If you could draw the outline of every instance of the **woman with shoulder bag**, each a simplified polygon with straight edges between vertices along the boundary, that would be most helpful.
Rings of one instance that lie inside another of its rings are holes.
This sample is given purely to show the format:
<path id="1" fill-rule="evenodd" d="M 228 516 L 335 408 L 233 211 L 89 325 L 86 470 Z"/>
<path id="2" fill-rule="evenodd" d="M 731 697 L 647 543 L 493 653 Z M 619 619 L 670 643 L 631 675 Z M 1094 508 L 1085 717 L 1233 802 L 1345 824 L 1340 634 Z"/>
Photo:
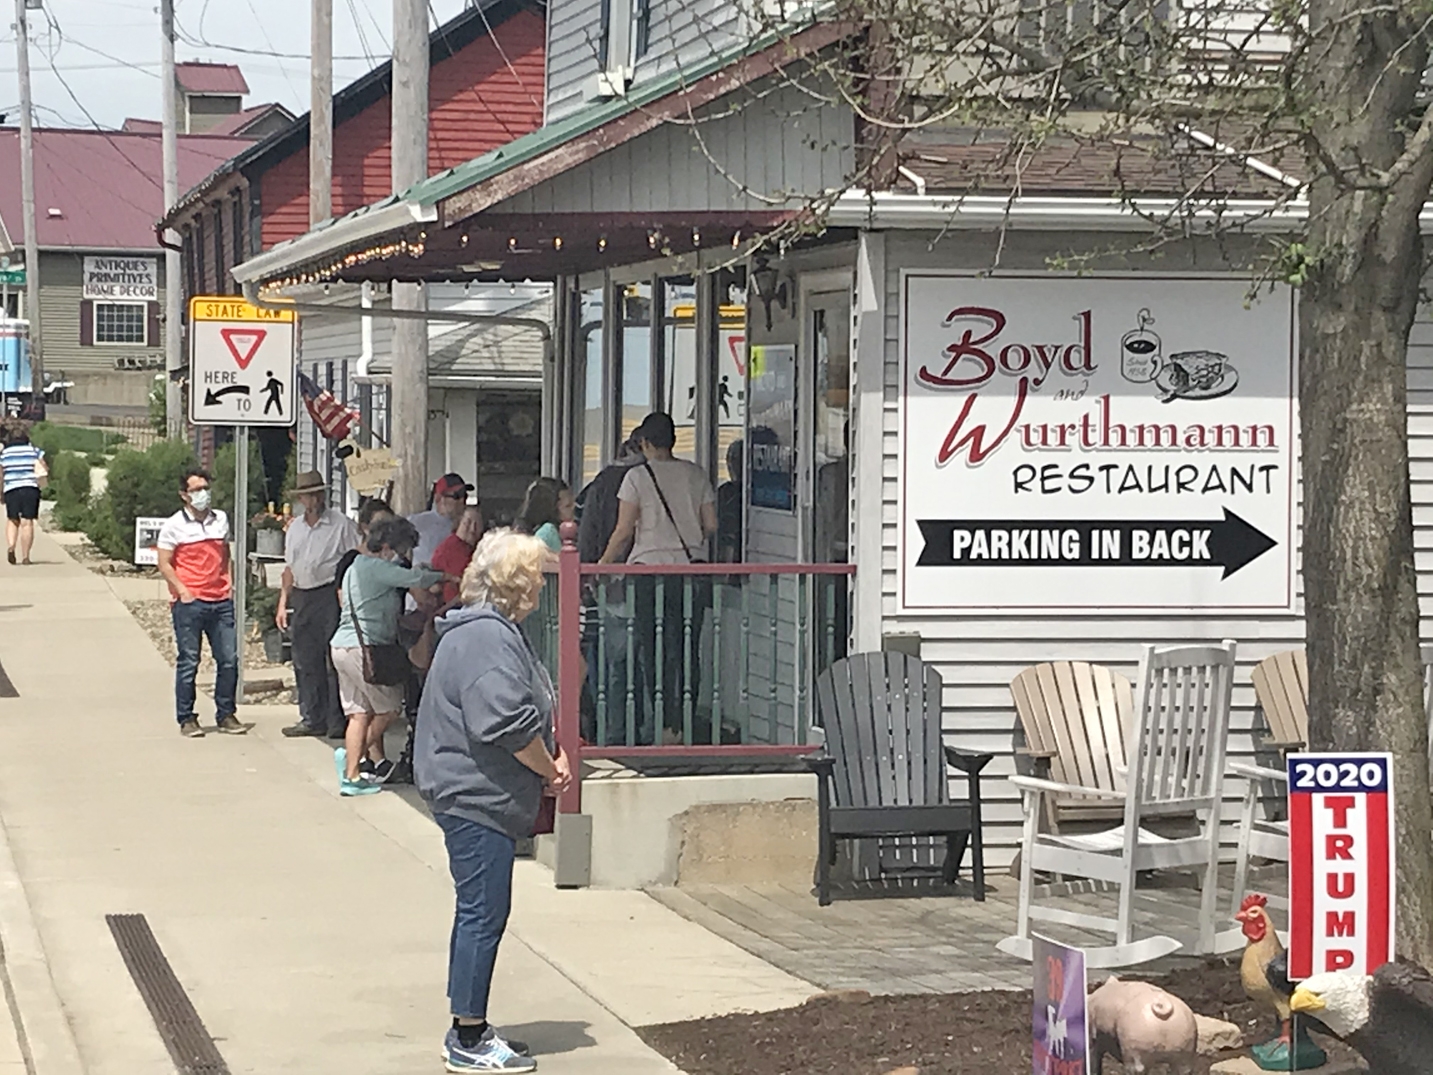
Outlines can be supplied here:
<path id="1" fill-rule="evenodd" d="M 456 895 L 448 974 L 448 994 L 453 1022 L 442 1046 L 448 1072 L 532 1072 L 537 1066 L 522 1043 L 508 1040 L 488 1023 L 488 1004 L 497 952 L 509 916 L 516 842 L 535 833 L 545 789 L 557 793 L 572 780 L 567 761 L 556 749 L 553 730 L 555 696 L 551 679 L 523 636 L 520 624 L 537 606 L 549 552 L 541 540 L 504 528 L 487 534 L 478 545 L 461 583 L 461 606 L 438 621 L 439 640 L 422 699 L 416 735 L 414 763 L 416 786 L 443 831 Z"/>
<path id="2" fill-rule="evenodd" d="M 402 707 L 404 686 L 411 671 L 407 655 L 398 641 L 398 622 L 406 590 L 416 587 L 426 588 L 442 583 L 447 577 L 438 571 L 404 566 L 396 561 L 411 554 L 419 539 L 415 526 L 403 518 L 383 518 L 373 523 L 357 556 L 342 578 L 340 601 L 340 623 L 331 641 L 331 652 L 339 683 L 341 703 L 347 718 L 345 745 L 334 752 L 341 796 L 375 794 L 392 771 L 392 763 L 385 759 L 383 733 Z M 374 764 L 371 773 L 362 772 L 365 758 Z"/>
<path id="3" fill-rule="evenodd" d="M 708 562 L 708 539 L 717 532 L 716 497 L 706 473 L 696 464 L 674 457 L 675 427 L 670 415 L 656 411 L 645 418 L 631 436 L 643 452 L 643 461 L 629 468 L 619 489 L 619 518 L 600 562 L 674 566 Z M 659 589 L 659 575 L 642 575 L 633 580 L 633 608 L 636 621 L 635 661 L 639 678 L 637 701 L 643 709 L 640 732 L 643 743 L 657 742 L 657 720 L 662 722 L 661 742 L 681 743 L 688 703 L 694 713 L 700 706 L 702 665 L 700 651 L 701 626 L 711 603 L 711 576 L 669 576 Z M 657 661 L 659 591 L 661 595 L 661 661 Z M 648 712 L 659 696 L 663 713 Z"/>

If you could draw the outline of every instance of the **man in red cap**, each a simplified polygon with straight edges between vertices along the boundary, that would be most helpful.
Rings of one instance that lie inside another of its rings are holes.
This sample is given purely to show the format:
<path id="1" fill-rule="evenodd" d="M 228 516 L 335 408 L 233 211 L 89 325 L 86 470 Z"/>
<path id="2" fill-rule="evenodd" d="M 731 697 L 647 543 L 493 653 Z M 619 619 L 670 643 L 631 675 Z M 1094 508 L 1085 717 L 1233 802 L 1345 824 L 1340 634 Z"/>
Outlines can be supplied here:
<path id="1" fill-rule="evenodd" d="M 470 494 L 474 491 L 474 486 L 455 473 L 448 473 L 435 482 L 429 510 L 409 516 L 409 520 L 418 530 L 420 541 L 413 554 L 414 565 L 429 564 L 437 547 L 453 533 L 461 519 Z"/>
<path id="2" fill-rule="evenodd" d="M 429 509 L 407 517 L 419 532 L 419 542 L 412 553 L 412 566 L 432 566 L 433 558 L 439 546 L 454 534 L 468 506 L 469 495 L 475 488 L 456 473 L 447 473 L 435 482 Z M 410 676 L 405 695 L 405 711 L 409 726 L 407 742 L 388 782 L 394 783 L 411 783 L 414 730 L 422 689 L 423 673 L 415 669 Z M 425 614 L 431 617 L 440 605 L 435 601 L 422 607 Z M 411 595 L 406 599 L 406 607 L 410 610 L 420 607 Z"/>

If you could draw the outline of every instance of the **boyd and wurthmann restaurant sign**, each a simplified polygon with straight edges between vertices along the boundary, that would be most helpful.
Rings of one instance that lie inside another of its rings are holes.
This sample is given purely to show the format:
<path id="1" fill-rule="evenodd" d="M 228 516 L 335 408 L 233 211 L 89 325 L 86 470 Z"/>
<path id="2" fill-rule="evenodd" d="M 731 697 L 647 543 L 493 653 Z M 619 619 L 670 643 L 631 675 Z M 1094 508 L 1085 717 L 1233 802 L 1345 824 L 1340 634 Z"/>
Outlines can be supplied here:
<path id="1" fill-rule="evenodd" d="M 902 275 L 901 606 L 904 610 L 1062 611 L 1183 610 L 1289 611 L 1294 605 L 1295 299 L 1283 285 L 1249 303 L 1247 280 L 1155 277 L 973 277 L 912 271 Z"/>

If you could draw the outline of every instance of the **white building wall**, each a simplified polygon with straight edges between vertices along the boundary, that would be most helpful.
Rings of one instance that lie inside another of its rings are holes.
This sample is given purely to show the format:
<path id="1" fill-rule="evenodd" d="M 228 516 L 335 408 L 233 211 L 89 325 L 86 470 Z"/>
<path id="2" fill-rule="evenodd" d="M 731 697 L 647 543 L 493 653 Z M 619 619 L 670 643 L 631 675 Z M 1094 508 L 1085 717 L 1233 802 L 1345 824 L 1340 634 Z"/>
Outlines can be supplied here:
<path id="1" fill-rule="evenodd" d="M 1020 837 L 1021 810 L 1018 793 L 1006 778 L 1015 771 L 1014 737 L 1018 722 L 1008 688 L 1011 678 L 1030 665 L 1046 661 L 1077 659 L 1110 665 L 1133 679 L 1142 643 L 1169 645 L 1232 638 L 1239 642 L 1230 758 L 1252 756 L 1255 698 L 1249 672 L 1262 657 L 1303 645 L 1302 586 L 1298 598 L 1300 614 L 1243 616 L 1139 615 L 1044 616 L 902 615 L 897 612 L 900 397 L 900 299 L 901 269 L 989 269 L 997 257 L 994 236 L 951 232 L 932 245 L 932 234 L 889 232 L 884 235 L 883 293 L 872 298 L 884 308 L 869 313 L 882 321 L 881 466 L 878 491 L 860 488 L 861 474 L 874 477 L 857 459 L 857 593 L 870 572 L 880 572 L 881 633 L 916 632 L 922 636 L 922 658 L 937 665 L 945 680 L 944 729 L 956 746 L 996 754 L 984 781 L 987 860 L 1000 865 L 1011 859 Z M 1433 312 L 1424 308 L 1414 328 L 1409 349 L 1409 430 L 1419 588 L 1425 618 L 1433 614 Z M 1119 237 L 1014 232 L 1006 236 L 998 262 L 1005 269 L 1042 270 L 1053 253 L 1116 246 Z M 1216 270 L 1221 266 L 1171 250 L 1160 260 L 1159 271 Z M 1235 817 L 1243 783 L 1226 782 L 1226 822 Z M 879 548 L 870 547 L 876 528 L 859 525 L 865 512 L 880 512 Z M 858 329 L 858 346 L 870 347 L 876 334 Z M 1131 264 L 1112 264 L 1106 267 L 1129 270 Z M 857 390 L 867 400 L 866 385 Z"/>

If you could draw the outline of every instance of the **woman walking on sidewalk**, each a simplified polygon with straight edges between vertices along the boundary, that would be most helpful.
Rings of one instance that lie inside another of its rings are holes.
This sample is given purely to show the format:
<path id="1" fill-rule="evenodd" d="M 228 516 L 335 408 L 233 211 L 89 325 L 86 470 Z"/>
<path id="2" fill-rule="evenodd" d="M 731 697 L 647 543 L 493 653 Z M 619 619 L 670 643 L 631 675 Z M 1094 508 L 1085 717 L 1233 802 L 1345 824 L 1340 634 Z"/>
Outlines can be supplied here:
<path id="1" fill-rule="evenodd" d="M 17 563 L 17 543 L 20 563 L 29 566 L 35 526 L 41 500 L 41 479 L 48 475 L 43 452 L 31 443 L 26 428 L 21 424 L 5 430 L 3 449 L 0 453 L 0 477 L 3 482 L 3 496 L 7 519 L 7 560 L 12 565 Z"/>
<path id="2" fill-rule="evenodd" d="M 519 625 L 536 607 L 549 551 L 539 539 L 502 528 L 482 538 L 460 586 L 463 605 L 438 621 L 439 642 L 422 699 L 414 762 L 417 787 L 443 830 L 457 896 L 450 946 L 448 989 L 453 1024 L 443 1043 L 448 1072 L 532 1072 L 537 1066 L 520 1043 L 506 1041 L 486 1020 L 496 955 L 509 914 L 516 841 L 533 833 L 545 784 L 561 792 L 572 780 L 565 757 L 555 755 L 552 721 L 555 699 L 550 677 L 524 639 Z"/>
<path id="3" fill-rule="evenodd" d="M 366 677 L 364 651 L 392 647 L 396 642 L 404 592 L 413 587 L 429 588 L 445 581 L 442 572 L 401 565 L 395 561 L 410 554 L 419 539 L 415 527 L 403 518 L 385 518 L 371 525 L 361 552 L 343 576 L 340 588 L 340 622 L 331 642 L 333 662 L 338 675 L 341 703 L 347 718 L 345 745 L 334 753 L 342 796 L 376 793 L 393 768 L 384 756 L 383 733 L 402 707 L 403 684 L 373 683 Z M 365 758 L 375 764 L 371 775 L 362 771 Z"/>

